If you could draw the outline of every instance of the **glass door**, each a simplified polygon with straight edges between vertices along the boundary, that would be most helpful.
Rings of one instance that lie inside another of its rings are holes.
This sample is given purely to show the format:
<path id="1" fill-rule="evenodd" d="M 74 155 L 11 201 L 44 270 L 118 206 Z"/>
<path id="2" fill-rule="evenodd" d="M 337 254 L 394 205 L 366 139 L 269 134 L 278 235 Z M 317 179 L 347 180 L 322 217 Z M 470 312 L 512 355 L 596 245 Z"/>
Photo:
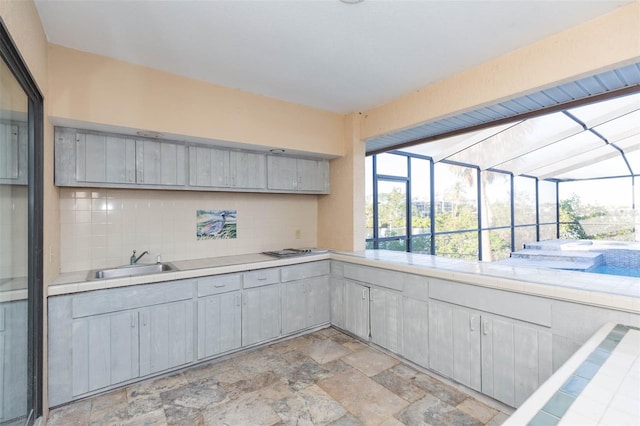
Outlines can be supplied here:
<path id="1" fill-rule="evenodd" d="M 42 203 L 41 158 L 42 100 L 4 27 L 0 21 L 0 124 L 0 425 L 19 425 L 32 424 L 36 416 L 41 414 L 41 348 L 42 222 L 41 209 Z"/>

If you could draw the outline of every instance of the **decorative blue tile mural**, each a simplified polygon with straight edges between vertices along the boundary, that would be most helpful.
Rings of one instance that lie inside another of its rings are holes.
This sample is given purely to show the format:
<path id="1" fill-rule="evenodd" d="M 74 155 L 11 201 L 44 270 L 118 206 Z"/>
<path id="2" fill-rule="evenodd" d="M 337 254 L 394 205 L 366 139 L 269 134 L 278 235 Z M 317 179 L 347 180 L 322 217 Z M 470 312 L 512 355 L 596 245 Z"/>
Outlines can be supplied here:
<path id="1" fill-rule="evenodd" d="M 237 238 L 236 220 L 237 214 L 237 210 L 196 210 L 196 235 L 198 240 L 234 239 Z"/>

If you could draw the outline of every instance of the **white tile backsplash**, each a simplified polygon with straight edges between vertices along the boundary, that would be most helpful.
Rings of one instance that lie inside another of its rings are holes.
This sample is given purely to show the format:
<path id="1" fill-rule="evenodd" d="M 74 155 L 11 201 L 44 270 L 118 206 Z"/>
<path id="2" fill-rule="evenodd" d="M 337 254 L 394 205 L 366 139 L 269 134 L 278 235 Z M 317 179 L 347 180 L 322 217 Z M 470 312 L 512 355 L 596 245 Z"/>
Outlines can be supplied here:
<path id="1" fill-rule="evenodd" d="M 139 254 L 146 250 L 154 254 L 141 260 L 149 262 L 155 260 L 156 254 L 161 254 L 164 262 L 258 252 L 289 247 L 311 247 L 317 244 L 317 196 L 311 195 L 139 190 L 81 190 L 70 188 L 60 188 L 61 272 L 71 272 L 127 264 L 133 249 L 137 250 Z M 197 209 L 226 209 L 237 210 L 237 239 L 197 241 L 195 232 Z M 296 240 L 296 230 L 300 230 L 300 238 Z"/>

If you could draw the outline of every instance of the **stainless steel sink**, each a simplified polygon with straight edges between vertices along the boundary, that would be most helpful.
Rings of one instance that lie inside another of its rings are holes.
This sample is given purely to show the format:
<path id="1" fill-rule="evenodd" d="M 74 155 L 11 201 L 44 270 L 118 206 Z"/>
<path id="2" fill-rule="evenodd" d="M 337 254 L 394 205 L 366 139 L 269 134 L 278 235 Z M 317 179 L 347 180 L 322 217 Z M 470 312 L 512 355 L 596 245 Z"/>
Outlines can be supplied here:
<path id="1" fill-rule="evenodd" d="M 116 278 L 144 275 L 178 270 L 179 269 L 172 264 L 168 263 L 158 263 L 154 264 L 143 264 L 127 265 L 114 268 L 109 268 L 91 271 L 88 276 L 88 280 L 94 280 Z"/>

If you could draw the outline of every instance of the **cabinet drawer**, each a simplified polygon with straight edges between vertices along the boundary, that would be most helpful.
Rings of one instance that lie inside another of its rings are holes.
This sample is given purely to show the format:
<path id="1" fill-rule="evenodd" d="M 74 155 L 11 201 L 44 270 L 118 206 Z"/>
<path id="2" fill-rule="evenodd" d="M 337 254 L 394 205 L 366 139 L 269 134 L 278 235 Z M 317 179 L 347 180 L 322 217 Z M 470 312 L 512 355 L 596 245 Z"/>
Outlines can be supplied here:
<path id="1" fill-rule="evenodd" d="M 72 302 L 72 317 L 77 318 L 148 306 L 190 299 L 193 297 L 193 280 L 185 280 L 176 282 L 134 286 L 118 289 L 107 289 L 74 296 Z"/>
<path id="2" fill-rule="evenodd" d="M 403 274 L 402 279 L 404 286 L 403 295 L 407 297 L 423 301 L 428 301 L 429 295 L 429 279 L 426 277 L 414 275 L 407 274 Z"/>
<path id="3" fill-rule="evenodd" d="M 372 268 L 348 264 L 344 264 L 344 277 L 357 281 L 401 291 L 403 290 L 402 281 L 399 277 L 399 273 L 397 272 L 376 268 Z"/>
<path id="4" fill-rule="evenodd" d="M 431 279 L 429 286 L 429 292 L 430 298 L 476 309 L 481 311 L 493 313 L 499 315 L 549 327 L 551 326 L 551 303 L 548 299 L 500 290 L 436 279 Z"/>
<path id="5" fill-rule="evenodd" d="M 198 297 L 206 296 L 238 290 L 240 289 L 240 284 L 241 278 L 240 274 L 234 274 L 230 275 L 223 275 L 199 278 L 197 281 L 197 293 Z"/>
<path id="6" fill-rule="evenodd" d="M 280 283 L 280 270 L 276 268 L 277 269 L 269 269 L 259 270 L 243 273 L 243 284 L 244 288 L 249 288 L 262 286 L 271 284 Z"/>
<path id="7" fill-rule="evenodd" d="M 329 261 L 321 261 L 319 262 L 315 262 L 296 265 L 289 266 L 281 268 L 281 281 L 286 282 L 304 279 L 314 277 L 328 275 L 330 274 L 330 265 Z"/>

